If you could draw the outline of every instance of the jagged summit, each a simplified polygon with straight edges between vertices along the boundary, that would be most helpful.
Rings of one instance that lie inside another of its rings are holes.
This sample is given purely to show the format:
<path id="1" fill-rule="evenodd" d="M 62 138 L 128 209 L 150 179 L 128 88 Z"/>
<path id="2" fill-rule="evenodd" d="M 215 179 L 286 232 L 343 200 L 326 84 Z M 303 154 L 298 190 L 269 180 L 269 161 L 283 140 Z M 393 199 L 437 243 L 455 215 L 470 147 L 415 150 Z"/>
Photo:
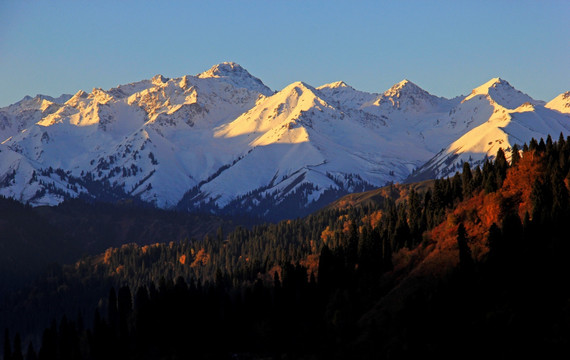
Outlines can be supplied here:
<path id="1" fill-rule="evenodd" d="M 375 102 L 375 105 L 382 107 L 388 111 L 393 110 L 402 110 L 405 112 L 420 112 L 431 111 L 442 106 L 442 104 L 447 102 L 447 99 L 442 98 L 432 95 L 407 79 L 405 79 L 395 84 L 381 95 L 378 98 Z"/>
<path id="2" fill-rule="evenodd" d="M 56 99 L 47 96 L 27 97 L 19 104 L 0 109 L 0 194 L 36 205 L 57 204 L 66 199 L 80 196 L 100 200 L 130 197 L 164 208 L 211 211 L 217 213 L 248 212 L 257 216 L 271 215 L 274 219 L 304 214 L 343 194 L 404 180 L 412 171 L 434 158 L 427 170 L 436 176 L 445 176 L 460 168 L 463 161 L 477 162 L 500 147 L 507 149 L 515 142 L 519 143 L 551 134 L 570 131 L 569 108 L 570 93 L 562 94 L 548 104 L 550 109 L 514 89 L 504 80 L 497 78 L 475 89 L 475 96 L 459 105 L 460 98 L 450 100 L 432 95 L 409 80 L 399 82 L 383 93 L 370 93 L 356 90 L 341 80 L 315 88 L 302 81 L 294 82 L 275 93 L 238 64 L 228 62 L 219 64 L 196 76 L 188 75 L 169 79 L 161 75 L 106 90 L 97 88 Z M 510 110 L 498 105 L 510 102 L 518 106 Z"/>
<path id="3" fill-rule="evenodd" d="M 252 76 L 242 66 L 236 63 L 232 62 L 224 62 L 213 66 L 208 70 L 197 75 L 197 77 L 202 78 L 216 77 L 217 78 L 222 77 L 231 76 L 236 74 L 241 75 L 245 74 L 247 76 Z"/>
<path id="4" fill-rule="evenodd" d="M 293 90 L 297 90 L 306 91 L 316 92 L 316 89 L 310 85 L 302 81 L 297 81 L 288 85 L 279 92 L 288 92 Z"/>
<path id="5" fill-rule="evenodd" d="M 160 74 L 156 74 L 151 80 L 152 84 L 156 85 L 160 85 L 164 84 L 170 80 L 170 79 Z"/>
<path id="6" fill-rule="evenodd" d="M 218 78 L 223 79 L 228 82 L 237 87 L 242 87 L 257 91 L 267 96 L 273 94 L 272 90 L 265 85 L 261 80 L 251 75 L 247 70 L 237 63 L 231 62 L 224 62 L 213 66 L 208 70 L 196 75 L 196 77 L 201 79 L 214 78 Z"/>
<path id="7" fill-rule="evenodd" d="M 508 109 L 515 109 L 527 102 L 534 104 L 540 103 L 536 101 L 529 96 L 517 90 L 507 81 L 498 77 L 491 79 L 482 85 L 473 89 L 470 95 L 462 101 L 465 102 L 479 96 L 484 96 L 498 104 Z"/>
<path id="8" fill-rule="evenodd" d="M 42 104 L 42 102 L 47 101 L 56 104 L 62 104 L 69 100 L 73 95 L 67 94 L 63 94 L 58 97 L 54 97 L 42 94 L 38 94 L 33 97 L 28 95 L 24 96 L 21 100 L 7 107 L 20 107 L 35 106 L 32 104 Z"/>
<path id="9" fill-rule="evenodd" d="M 352 90 L 352 86 L 349 85 L 343 81 L 338 81 L 322 85 L 317 88 L 318 90 L 325 89 L 330 89 L 347 88 L 351 88 Z"/>
<path id="10" fill-rule="evenodd" d="M 496 89 L 509 90 L 514 88 L 508 82 L 498 77 L 491 79 L 485 83 L 473 89 L 470 94 L 466 99 L 467 100 L 474 96 L 481 95 L 488 95 L 491 90 L 489 89 Z"/>
<path id="11" fill-rule="evenodd" d="M 383 94 L 385 97 L 398 97 L 407 95 L 418 94 L 422 94 L 432 96 L 428 92 L 424 90 L 414 83 L 406 79 L 405 79 L 393 85 L 390 89 L 386 90 Z"/>

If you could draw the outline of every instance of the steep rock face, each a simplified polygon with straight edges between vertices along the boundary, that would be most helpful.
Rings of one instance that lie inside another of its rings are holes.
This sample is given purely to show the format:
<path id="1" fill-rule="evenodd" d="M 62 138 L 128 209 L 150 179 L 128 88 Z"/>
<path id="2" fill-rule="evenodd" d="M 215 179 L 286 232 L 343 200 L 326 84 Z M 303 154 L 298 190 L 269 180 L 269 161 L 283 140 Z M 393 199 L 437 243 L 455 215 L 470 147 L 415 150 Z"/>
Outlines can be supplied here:
<path id="1" fill-rule="evenodd" d="M 514 89 L 504 80 L 494 79 L 475 89 L 469 96 L 447 99 L 434 96 L 406 79 L 383 93 L 368 93 L 357 90 L 341 81 L 316 87 L 297 81 L 275 93 L 237 63 L 223 63 L 197 75 L 170 79 L 158 74 L 152 78 L 106 90 L 94 89 L 89 93 L 82 91 L 55 99 L 45 96 L 29 97 L 0 111 L 0 194 L 34 205 L 59 203 L 66 198 L 78 197 L 105 200 L 133 197 L 162 208 L 199 209 L 222 213 L 247 212 L 273 219 L 306 214 L 340 195 L 402 181 L 412 174 L 417 178 L 452 175 L 464 160 L 475 164 L 495 154 L 499 146 L 508 151 L 513 144 L 568 131 L 568 97 L 563 94 L 545 105 Z"/>

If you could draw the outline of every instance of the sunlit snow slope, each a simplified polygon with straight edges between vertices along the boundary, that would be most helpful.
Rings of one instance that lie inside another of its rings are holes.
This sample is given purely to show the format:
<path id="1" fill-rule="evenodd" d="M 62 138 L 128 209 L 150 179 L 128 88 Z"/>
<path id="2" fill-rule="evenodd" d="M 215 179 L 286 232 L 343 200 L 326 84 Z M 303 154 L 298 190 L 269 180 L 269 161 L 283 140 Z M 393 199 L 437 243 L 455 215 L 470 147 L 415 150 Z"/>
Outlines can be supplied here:
<path id="1" fill-rule="evenodd" d="M 474 90 L 456 107 L 451 111 L 452 124 L 456 124 L 461 121 L 470 123 L 470 128 L 456 140 L 452 142 L 411 176 L 409 180 L 420 180 L 430 178 L 450 176 L 461 169 L 463 162 L 469 162 L 472 166 L 481 165 L 487 158 L 492 159 L 500 148 L 504 149 L 507 159 L 510 159 L 513 144 L 523 145 L 533 139 L 545 138 L 549 135 L 557 139 L 561 133 L 566 135 L 570 134 L 570 115 L 557 110 L 565 108 L 562 94 L 546 105 L 541 101 L 537 101 L 513 88 L 508 82 L 499 78 L 495 78 Z"/>
<path id="2" fill-rule="evenodd" d="M 0 110 L 0 194 L 34 205 L 56 204 L 67 198 L 80 197 L 105 201 L 132 198 L 163 208 L 260 215 L 270 219 L 299 216 L 311 211 L 344 194 L 405 180 L 413 173 L 412 178 L 450 175 L 466 161 L 476 164 L 502 147 L 509 153 L 511 146 L 549 135 L 556 136 L 569 130 L 569 93 L 562 94 L 547 104 L 532 99 L 500 79 L 494 79 L 473 90 L 470 95 L 447 99 L 434 96 L 406 79 L 382 93 L 368 93 L 357 90 L 341 81 L 315 88 L 303 82 L 296 82 L 275 93 L 237 63 L 222 63 L 200 74 L 171 79 L 158 75 L 153 78 L 107 90 L 99 89 L 54 98 L 41 95 L 30 97 Z"/>

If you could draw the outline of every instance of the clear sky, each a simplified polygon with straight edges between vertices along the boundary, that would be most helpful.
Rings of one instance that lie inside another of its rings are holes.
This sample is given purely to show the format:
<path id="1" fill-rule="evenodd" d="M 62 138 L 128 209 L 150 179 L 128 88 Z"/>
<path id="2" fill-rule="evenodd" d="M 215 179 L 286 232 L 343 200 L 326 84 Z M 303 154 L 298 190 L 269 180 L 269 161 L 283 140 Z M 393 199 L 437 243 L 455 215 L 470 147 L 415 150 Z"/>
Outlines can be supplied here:
<path id="1" fill-rule="evenodd" d="M 570 1 L 513 1 L 377 1 L 246 0 L 240 1 L 124 1 L 61 1 L 55 0 L 29 1 L 1 0 L 0 5 L 0 107 L 16 102 L 26 95 L 45 94 L 52 96 L 100 87 L 106 89 L 122 84 L 147 79 L 157 74 L 172 77 L 197 74 L 222 61 L 235 61 L 275 91 L 297 80 L 316 86 L 342 79 L 357 89 L 372 92 L 382 92 L 405 77 L 433 94 L 448 97 L 464 94 L 494 77 L 506 79 L 515 87 L 537 99 L 548 100 L 570 88 Z"/>

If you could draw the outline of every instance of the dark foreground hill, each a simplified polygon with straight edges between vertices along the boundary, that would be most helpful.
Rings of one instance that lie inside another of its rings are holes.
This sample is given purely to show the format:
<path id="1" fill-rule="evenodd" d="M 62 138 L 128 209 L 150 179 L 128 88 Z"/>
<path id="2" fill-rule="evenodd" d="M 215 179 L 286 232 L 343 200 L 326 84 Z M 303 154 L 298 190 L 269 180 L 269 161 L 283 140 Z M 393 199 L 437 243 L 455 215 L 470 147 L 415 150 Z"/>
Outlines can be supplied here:
<path id="1" fill-rule="evenodd" d="M 561 137 L 557 143 L 532 141 L 519 156 L 514 156 L 510 165 L 500 150 L 494 163 L 486 162 L 481 169 L 464 166 L 462 173 L 423 187 L 395 185 L 373 193 L 353 196 L 306 218 L 218 233 L 200 240 L 149 246 L 127 245 L 58 269 L 28 292 L 19 293 L 27 299 L 80 298 L 79 303 L 69 302 L 73 310 L 47 327 L 29 353 L 48 359 L 84 358 L 127 359 L 188 358 L 301 359 L 360 358 L 406 359 L 415 357 L 462 358 L 510 358 L 527 355 L 550 358 L 570 355 L 570 266 L 566 259 L 568 252 L 570 141 Z M 7 338 L 13 344 L 15 326 Z"/>

